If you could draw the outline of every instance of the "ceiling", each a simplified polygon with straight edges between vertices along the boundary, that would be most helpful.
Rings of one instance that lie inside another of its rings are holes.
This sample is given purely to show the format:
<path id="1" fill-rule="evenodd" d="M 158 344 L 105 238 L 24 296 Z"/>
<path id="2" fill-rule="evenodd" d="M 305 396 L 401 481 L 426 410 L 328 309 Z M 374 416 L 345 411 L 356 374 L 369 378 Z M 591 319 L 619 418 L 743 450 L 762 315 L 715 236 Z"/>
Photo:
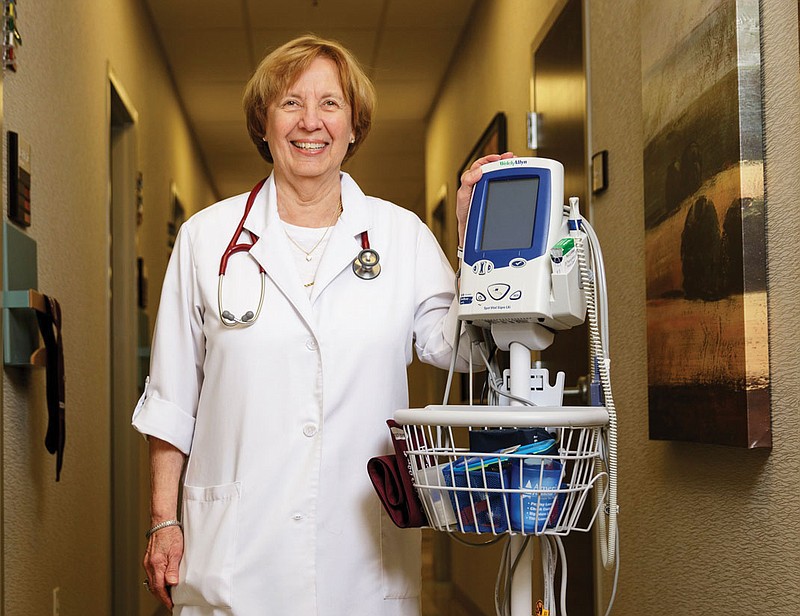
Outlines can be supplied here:
<path id="1" fill-rule="evenodd" d="M 425 123 L 475 0 L 145 0 L 161 41 L 182 102 L 219 197 L 247 191 L 268 170 L 246 133 L 241 97 L 246 82 L 264 55 L 293 37 L 310 32 L 337 40 L 354 52 L 375 84 L 378 102 L 372 132 L 355 157 L 345 167 L 366 191 L 418 211 L 424 206 L 424 137 Z"/>

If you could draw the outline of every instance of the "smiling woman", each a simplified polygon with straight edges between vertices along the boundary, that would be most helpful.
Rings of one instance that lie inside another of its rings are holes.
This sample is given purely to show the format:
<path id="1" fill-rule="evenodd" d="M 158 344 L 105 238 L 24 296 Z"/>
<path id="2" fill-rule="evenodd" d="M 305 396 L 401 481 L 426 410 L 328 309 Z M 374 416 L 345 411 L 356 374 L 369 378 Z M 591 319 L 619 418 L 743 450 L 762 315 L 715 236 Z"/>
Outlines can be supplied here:
<path id="1" fill-rule="evenodd" d="M 346 49 L 334 41 L 324 40 L 311 35 L 288 42 L 264 58 L 246 87 L 243 103 L 247 119 L 247 126 L 250 136 L 263 158 L 272 164 L 273 159 L 268 143 L 264 140 L 267 114 L 270 105 L 283 96 L 315 60 L 328 59 L 335 68 L 338 88 L 344 103 L 349 107 L 353 133 L 353 139 L 342 162 L 350 158 L 366 138 L 370 130 L 375 103 L 374 87 L 352 54 Z"/>
<path id="2" fill-rule="evenodd" d="M 316 58 L 286 93 L 268 106 L 266 123 L 263 140 L 268 144 L 275 165 L 276 181 L 296 183 L 303 178 L 312 178 L 315 183 L 329 182 L 338 188 L 340 167 L 349 147 L 355 140 L 349 113 L 350 109 L 339 85 L 334 63 L 326 58 Z M 285 222 L 292 222 L 292 210 L 285 209 L 280 212 Z"/>
<path id="3" fill-rule="evenodd" d="M 366 470 L 367 460 L 391 448 L 386 422 L 396 409 L 408 407 L 407 367 L 414 347 L 422 362 L 448 367 L 458 326 L 453 271 L 430 231 L 412 212 L 383 200 L 366 196 L 340 165 L 357 150 L 369 132 L 374 104 L 373 87 L 349 52 L 336 43 L 308 36 L 284 44 L 264 59 L 247 87 L 244 102 L 250 138 L 274 170 L 249 193 L 214 204 L 189 219 L 180 230 L 164 283 L 153 347 L 150 383 L 134 413 L 134 427 L 151 437 L 152 523 L 145 560 L 149 589 L 180 616 L 238 616 L 263 613 L 305 616 L 415 616 L 419 615 L 420 532 L 395 528 L 374 495 Z M 477 167 L 467 172 L 457 201 L 463 218 Z M 177 515 L 181 469 L 187 455 L 181 516 Z M 466 370 L 469 358 L 461 357 L 457 365 Z M 223 311 L 222 277 L 226 279 Z"/>
<path id="4" fill-rule="evenodd" d="M 350 52 L 336 42 L 306 36 L 286 43 L 268 55 L 259 65 L 246 88 L 243 101 L 249 134 L 263 158 L 274 165 L 275 182 L 278 193 L 278 212 L 284 222 L 304 227 L 317 228 L 330 224 L 331 214 L 339 208 L 339 174 L 342 163 L 354 154 L 369 132 L 375 100 L 372 84 Z"/>

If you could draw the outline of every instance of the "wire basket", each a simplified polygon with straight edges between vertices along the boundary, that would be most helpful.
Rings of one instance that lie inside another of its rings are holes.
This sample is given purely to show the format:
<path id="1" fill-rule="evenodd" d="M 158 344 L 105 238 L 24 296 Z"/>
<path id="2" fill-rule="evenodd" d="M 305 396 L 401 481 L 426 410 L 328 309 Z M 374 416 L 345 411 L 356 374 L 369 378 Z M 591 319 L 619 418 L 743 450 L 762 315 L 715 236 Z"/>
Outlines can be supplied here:
<path id="1" fill-rule="evenodd" d="M 413 481 L 431 528 L 451 532 L 536 535 L 565 535 L 572 531 L 589 531 L 603 501 L 602 494 L 588 517 L 581 514 L 597 483 L 607 476 L 602 464 L 602 429 L 607 425 L 608 415 L 604 407 L 515 407 L 429 406 L 425 408 L 397 411 L 394 418 L 403 428 L 407 442 L 407 456 Z M 486 442 L 505 443 L 494 451 L 486 451 Z M 515 439 L 528 440 L 510 446 Z"/>

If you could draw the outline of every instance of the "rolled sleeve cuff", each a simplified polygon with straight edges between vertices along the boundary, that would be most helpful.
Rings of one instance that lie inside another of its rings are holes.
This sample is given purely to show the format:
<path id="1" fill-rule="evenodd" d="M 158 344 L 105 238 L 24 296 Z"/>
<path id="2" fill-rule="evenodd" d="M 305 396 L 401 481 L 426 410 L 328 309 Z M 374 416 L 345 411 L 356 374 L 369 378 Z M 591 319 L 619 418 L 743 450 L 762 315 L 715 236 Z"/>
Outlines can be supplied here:
<path id="1" fill-rule="evenodd" d="M 193 438 L 195 423 L 194 417 L 172 403 L 145 393 L 135 409 L 132 420 L 132 426 L 145 436 L 152 436 L 170 443 L 188 456 L 190 452 Z"/>
<path id="2" fill-rule="evenodd" d="M 459 298 L 456 294 L 445 316 L 443 324 L 443 329 L 444 335 L 448 338 L 448 342 L 452 343 L 454 334 L 458 325 Z M 464 328 L 463 325 L 459 328 L 459 335 L 464 333 Z"/>
<path id="3" fill-rule="evenodd" d="M 423 361 L 444 368 L 449 364 L 453 349 L 454 337 L 458 328 L 459 336 L 463 336 L 464 328 L 463 324 L 459 325 L 458 314 L 458 298 L 456 297 L 452 302 L 442 322 L 441 335 L 445 344 L 437 344 L 427 348 L 418 349 L 419 358 Z M 467 357 L 466 352 L 462 347 L 459 351 L 459 356 Z"/>

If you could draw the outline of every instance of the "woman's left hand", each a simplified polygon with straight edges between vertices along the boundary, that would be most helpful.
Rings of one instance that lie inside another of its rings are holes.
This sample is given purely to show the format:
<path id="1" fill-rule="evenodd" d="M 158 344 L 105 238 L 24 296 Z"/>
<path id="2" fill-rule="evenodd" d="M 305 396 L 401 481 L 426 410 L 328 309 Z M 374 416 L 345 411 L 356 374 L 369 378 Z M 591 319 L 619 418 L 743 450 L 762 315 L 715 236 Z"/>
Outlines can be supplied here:
<path id="1" fill-rule="evenodd" d="M 458 227 L 459 246 L 463 247 L 468 214 L 473 187 L 479 181 L 482 176 L 481 166 L 485 164 L 500 160 L 514 157 L 513 152 L 507 152 L 502 154 L 491 154 L 477 159 L 461 177 L 461 184 L 456 194 L 457 201 L 456 208 L 456 212 Z"/>

